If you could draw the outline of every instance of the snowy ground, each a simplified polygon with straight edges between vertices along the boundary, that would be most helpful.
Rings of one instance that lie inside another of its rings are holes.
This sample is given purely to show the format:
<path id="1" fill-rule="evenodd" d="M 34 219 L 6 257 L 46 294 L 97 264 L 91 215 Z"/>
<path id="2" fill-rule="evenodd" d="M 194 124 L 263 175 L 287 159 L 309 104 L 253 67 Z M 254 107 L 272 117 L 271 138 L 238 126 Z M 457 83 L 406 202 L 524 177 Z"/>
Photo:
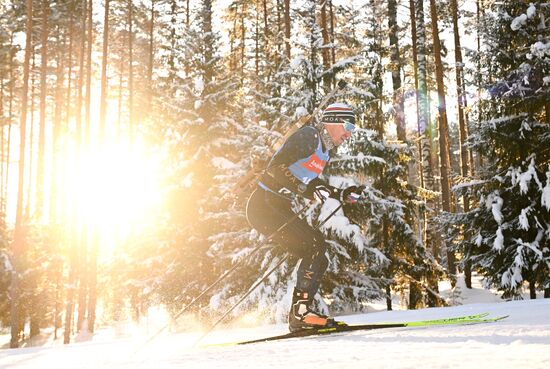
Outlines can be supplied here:
<path id="1" fill-rule="evenodd" d="M 218 330 L 202 341 L 202 346 L 193 346 L 200 333 L 170 334 L 160 337 L 144 347 L 142 337 L 84 342 L 65 346 L 49 345 L 11 350 L 0 350 L 0 369 L 74 369 L 103 368 L 132 369 L 215 368 L 279 368 L 290 369 L 321 368 L 325 369 L 342 368 L 520 368 L 550 368 L 550 299 L 545 299 L 504 302 L 490 292 L 479 289 L 462 293 L 462 305 L 453 307 L 406 311 L 379 312 L 343 317 L 339 317 L 349 323 L 392 322 L 423 320 L 488 312 L 493 316 L 510 315 L 507 319 L 494 323 L 454 326 L 444 326 L 424 328 L 395 328 L 382 331 L 362 331 L 319 337 L 313 337 L 241 346 L 204 346 L 210 343 L 220 343 L 286 333 L 285 325 L 274 325 L 248 329 Z"/>

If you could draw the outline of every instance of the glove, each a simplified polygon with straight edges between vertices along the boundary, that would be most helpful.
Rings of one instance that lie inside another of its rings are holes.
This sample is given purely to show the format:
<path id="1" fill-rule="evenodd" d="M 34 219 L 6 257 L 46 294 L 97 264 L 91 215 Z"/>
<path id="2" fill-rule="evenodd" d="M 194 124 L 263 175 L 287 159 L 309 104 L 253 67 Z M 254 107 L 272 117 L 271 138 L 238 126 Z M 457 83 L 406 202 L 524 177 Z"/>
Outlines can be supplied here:
<path id="1" fill-rule="evenodd" d="M 364 185 L 358 186 L 353 185 L 355 186 L 350 186 L 345 189 L 341 192 L 340 202 L 350 204 L 354 204 L 358 202 L 360 198 L 362 193 L 366 188 Z"/>

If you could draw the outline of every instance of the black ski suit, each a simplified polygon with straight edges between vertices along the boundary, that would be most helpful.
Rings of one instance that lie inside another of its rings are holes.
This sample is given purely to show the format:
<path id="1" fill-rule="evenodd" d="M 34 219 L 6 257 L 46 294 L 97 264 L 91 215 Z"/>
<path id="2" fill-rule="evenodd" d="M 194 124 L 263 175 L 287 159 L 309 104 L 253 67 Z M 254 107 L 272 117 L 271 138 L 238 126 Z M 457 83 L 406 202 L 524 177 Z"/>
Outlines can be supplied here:
<path id="1" fill-rule="evenodd" d="M 248 221 L 253 228 L 265 235 L 270 235 L 291 219 L 295 214 L 291 208 L 292 196 L 297 195 L 312 199 L 315 189 L 321 186 L 331 191 L 330 197 L 339 198 L 339 190 L 329 185 L 318 178 L 330 157 L 330 152 L 326 149 L 316 128 L 309 126 L 305 126 L 290 136 L 280 149 L 273 156 L 264 175 L 260 179 L 258 186 L 248 200 L 246 213 Z M 273 240 L 297 257 L 302 259 L 298 271 L 296 288 L 307 293 L 313 298 L 319 287 L 321 278 L 329 264 L 326 255 L 327 243 L 322 233 L 318 230 L 314 229 L 303 219 L 296 218 L 274 236 Z"/>

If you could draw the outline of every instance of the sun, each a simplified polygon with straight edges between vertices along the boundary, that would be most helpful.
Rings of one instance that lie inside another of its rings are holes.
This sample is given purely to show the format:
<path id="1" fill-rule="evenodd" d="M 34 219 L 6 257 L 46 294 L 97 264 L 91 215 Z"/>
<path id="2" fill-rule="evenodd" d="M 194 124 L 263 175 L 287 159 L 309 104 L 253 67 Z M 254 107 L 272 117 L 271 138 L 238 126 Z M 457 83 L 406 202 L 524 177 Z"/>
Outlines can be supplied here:
<path id="1" fill-rule="evenodd" d="M 106 143 L 84 153 L 79 161 L 81 164 L 72 183 L 78 208 L 78 215 L 82 223 L 98 230 L 107 247 L 113 248 L 117 245 L 114 240 L 129 234 L 137 227 L 152 220 L 161 215 L 162 208 L 162 166 L 160 156 L 154 154 L 155 151 L 140 142 L 129 142 L 129 140 L 118 140 Z"/>

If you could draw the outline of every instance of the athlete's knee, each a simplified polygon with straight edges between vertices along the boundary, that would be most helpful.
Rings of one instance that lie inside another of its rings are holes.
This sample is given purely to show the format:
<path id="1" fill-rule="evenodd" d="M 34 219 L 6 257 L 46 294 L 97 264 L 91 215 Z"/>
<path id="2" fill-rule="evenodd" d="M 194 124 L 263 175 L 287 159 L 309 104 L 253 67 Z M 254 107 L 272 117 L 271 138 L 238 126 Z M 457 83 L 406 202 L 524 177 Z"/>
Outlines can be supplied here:
<path id="1" fill-rule="evenodd" d="M 327 269 L 329 262 L 328 258 L 327 258 L 326 254 L 328 247 L 328 243 L 323 239 L 315 239 L 314 246 L 312 252 L 312 260 L 314 264 L 318 266 L 318 270 L 322 273 Z"/>

